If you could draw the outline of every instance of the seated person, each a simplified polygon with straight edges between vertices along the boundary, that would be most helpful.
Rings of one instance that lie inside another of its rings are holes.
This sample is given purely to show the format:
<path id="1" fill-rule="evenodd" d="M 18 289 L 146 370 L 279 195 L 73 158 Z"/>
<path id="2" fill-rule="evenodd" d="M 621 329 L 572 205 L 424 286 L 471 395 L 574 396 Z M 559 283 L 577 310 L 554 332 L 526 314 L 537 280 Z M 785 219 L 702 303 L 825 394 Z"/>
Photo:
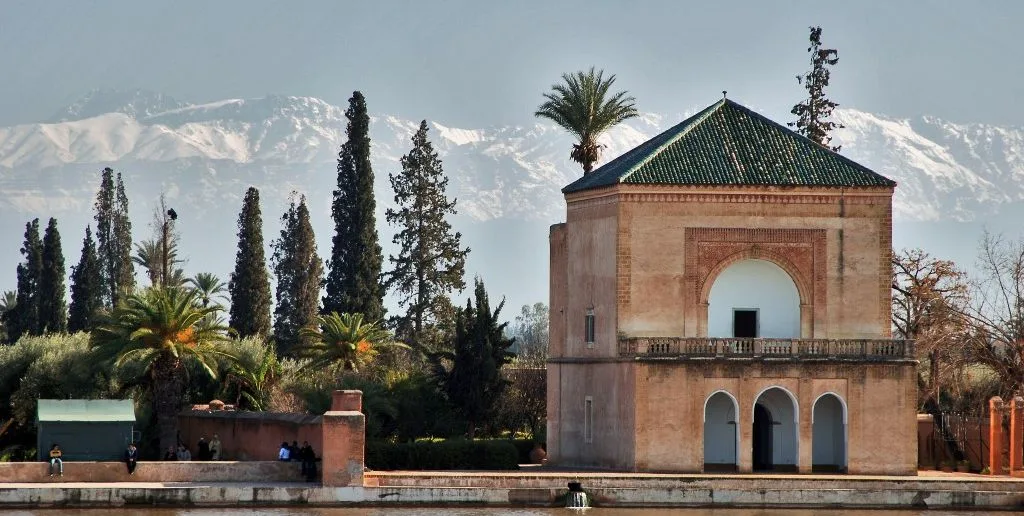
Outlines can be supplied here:
<path id="1" fill-rule="evenodd" d="M 55 465 L 60 476 L 63 477 L 62 451 L 58 444 L 53 444 L 49 452 L 49 475 L 51 478 L 54 474 Z"/>

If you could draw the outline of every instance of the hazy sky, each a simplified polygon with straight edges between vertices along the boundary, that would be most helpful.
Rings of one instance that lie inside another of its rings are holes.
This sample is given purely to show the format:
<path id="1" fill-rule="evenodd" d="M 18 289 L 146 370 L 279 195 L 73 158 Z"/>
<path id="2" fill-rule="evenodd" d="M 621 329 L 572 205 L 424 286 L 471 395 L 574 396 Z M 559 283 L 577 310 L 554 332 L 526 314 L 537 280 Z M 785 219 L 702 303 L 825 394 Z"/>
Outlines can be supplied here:
<path id="1" fill-rule="evenodd" d="M 675 115 L 718 100 L 724 88 L 732 97 L 782 121 L 803 93 L 793 77 L 808 68 L 807 25 L 823 25 L 825 45 L 840 50 L 830 93 L 841 105 L 897 116 L 929 114 L 956 121 L 1022 125 L 1024 118 L 1024 50 L 1018 25 L 1024 20 L 1024 2 L 872 1 L 845 2 L 807 1 L 688 2 L 678 1 L 597 2 L 593 1 L 310 1 L 292 2 L 236 1 L 9 1 L 0 4 L 0 125 L 41 120 L 93 88 L 147 88 L 193 102 L 277 94 L 316 96 L 341 105 L 355 88 L 366 93 L 372 112 L 431 119 L 465 127 L 529 122 L 542 93 L 564 72 L 595 65 L 619 76 L 619 85 L 635 94 L 641 110 Z"/>

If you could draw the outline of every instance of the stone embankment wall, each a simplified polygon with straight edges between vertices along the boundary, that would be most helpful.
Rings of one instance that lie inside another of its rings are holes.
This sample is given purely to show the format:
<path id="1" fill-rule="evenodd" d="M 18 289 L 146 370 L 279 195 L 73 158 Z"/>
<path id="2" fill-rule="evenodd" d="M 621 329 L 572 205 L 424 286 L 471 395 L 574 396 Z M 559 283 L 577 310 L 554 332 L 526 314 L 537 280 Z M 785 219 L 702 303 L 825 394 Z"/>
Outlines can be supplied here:
<path id="1" fill-rule="evenodd" d="M 303 480 L 300 471 L 300 463 L 294 462 L 264 461 L 233 462 L 227 461 L 209 462 L 185 461 L 152 462 L 140 461 L 134 475 L 129 475 L 125 464 L 120 462 L 69 462 L 64 462 L 63 477 L 49 477 L 48 472 L 49 462 L 22 462 L 0 463 L 0 478 L 4 482 L 33 483 L 102 482 L 276 482 L 298 482 Z"/>

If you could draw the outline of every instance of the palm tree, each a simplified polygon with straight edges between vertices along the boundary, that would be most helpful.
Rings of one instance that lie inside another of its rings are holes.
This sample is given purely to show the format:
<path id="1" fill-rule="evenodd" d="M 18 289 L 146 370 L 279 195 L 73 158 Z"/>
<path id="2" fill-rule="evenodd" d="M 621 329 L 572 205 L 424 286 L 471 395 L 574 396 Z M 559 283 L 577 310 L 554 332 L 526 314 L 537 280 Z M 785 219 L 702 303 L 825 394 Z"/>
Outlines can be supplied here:
<path id="1" fill-rule="evenodd" d="M 219 311 L 219 307 L 200 307 L 196 301 L 196 293 L 187 289 L 154 287 L 128 297 L 125 302 L 107 313 L 102 314 L 91 335 L 91 347 L 98 360 L 111 362 L 119 369 L 132 364 L 145 373 L 143 383 L 147 384 L 152 393 L 159 432 L 161 451 L 176 444 L 177 414 L 180 408 L 186 380 L 185 373 L 186 361 L 194 361 L 212 378 L 217 378 L 218 358 L 232 359 L 231 355 L 219 349 L 218 344 L 228 339 L 225 326 L 202 323 L 207 316 Z"/>
<path id="2" fill-rule="evenodd" d="M 197 294 L 202 307 L 208 307 L 211 301 L 217 298 L 224 299 L 224 292 L 226 292 L 227 284 L 221 281 L 215 274 L 209 273 L 199 273 L 194 277 L 187 280 L 190 283 Z"/>
<path id="3" fill-rule="evenodd" d="M 13 291 L 4 291 L 0 296 L 0 342 L 7 342 L 7 334 L 8 314 L 12 312 L 16 306 L 17 302 L 17 293 Z"/>
<path id="4" fill-rule="evenodd" d="M 362 314 L 340 314 L 334 312 L 317 318 L 318 327 L 304 328 L 299 332 L 305 343 L 298 346 L 295 351 L 297 357 L 309 359 L 304 368 L 320 370 L 341 364 L 345 370 L 354 370 L 368 362 L 377 354 L 378 348 L 383 346 L 409 348 L 404 344 L 394 341 L 390 332 L 375 323 L 364 323 Z"/>
<path id="5" fill-rule="evenodd" d="M 186 281 L 183 270 L 177 266 L 184 261 L 178 258 L 177 240 L 172 240 L 168 243 L 167 256 L 167 262 L 169 267 L 168 278 L 163 279 L 163 243 L 159 240 L 154 239 L 140 242 L 135 244 L 136 254 L 132 257 L 132 261 L 146 269 L 148 277 L 152 286 L 161 287 L 176 287 L 184 285 Z"/>
<path id="6" fill-rule="evenodd" d="M 588 72 L 580 71 L 573 74 L 562 74 L 564 84 L 552 85 L 552 91 L 543 95 L 547 100 L 535 111 L 535 116 L 548 119 L 565 129 L 580 141 L 573 146 L 570 158 L 582 165 L 585 174 L 591 172 L 599 159 L 603 145 L 597 143 L 598 137 L 604 132 L 625 120 L 638 116 L 635 106 L 635 99 L 622 91 L 609 96 L 609 91 L 616 78 L 614 74 L 605 80 L 602 71 L 596 71 L 592 66 Z"/>
<path id="7" fill-rule="evenodd" d="M 235 407 L 241 407 L 244 398 L 247 409 L 259 411 L 265 410 L 269 407 L 271 391 L 274 385 L 281 378 L 282 368 L 278 360 L 273 346 L 268 345 L 259 338 L 249 338 L 236 342 L 233 348 L 237 355 L 237 359 L 228 366 L 223 393 L 228 395 L 235 394 Z M 232 394 L 232 386 L 235 390 Z"/>

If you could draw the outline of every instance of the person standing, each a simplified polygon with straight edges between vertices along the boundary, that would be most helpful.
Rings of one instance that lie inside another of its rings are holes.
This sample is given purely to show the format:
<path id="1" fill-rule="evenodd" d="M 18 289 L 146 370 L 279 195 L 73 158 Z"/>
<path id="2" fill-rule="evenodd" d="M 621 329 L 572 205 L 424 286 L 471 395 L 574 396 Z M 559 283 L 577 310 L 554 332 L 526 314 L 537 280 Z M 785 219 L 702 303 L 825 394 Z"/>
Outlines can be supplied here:
<path id="1" fill-rule="evenodd" d="M 138 456 L 138 451 L 136 446 L 134 442 L 131 442 L 125 452 L 125 460 L 127 468 L 129 475 L 134 475 L 134 472 L 137 466 Z"/>
<path id="2" fill-rule="evenodd" d="M 315 463 L 316 459 L 315 453 L 309 442 L 305 440 L 299 454 L 302 462 L 301 467 L 302 475 L 309 481 L 315 480 L 316 476 L 316 467 Z"/>
<path id="3" fill-rule="evenodd" d="M 287 442 L 282 442 L 281 446 L 279 450 L 278 461 L 289 461 L 290 457 L 290 451 L 289 446 Z"/>
<path id="4" fill-rule="evenodd" d="M 210 450 L 208 442 L 205 439 L 205 435 L 199 439 L 197 447 L 197 460 L 201 461 L 205 461 L 209 460 L 210 456 Z"/>
<path id="5" fill-rule="evenodd" d="M 53 478 L 54 472 L 54 468 L 56 467 L 61 478 L 63 474 L 62 451 L 58 444 L 54 443 L 49 452 L 49 476 Z"/>
<path id="6" fill-rule="evenodd" d="M 221 456 L 221 443 L 217 434 L 213 434 L 213 439 L 210 441 L 209 448 L 211 456 L 211 460 L 216 461 L 220 460 Z"/>

